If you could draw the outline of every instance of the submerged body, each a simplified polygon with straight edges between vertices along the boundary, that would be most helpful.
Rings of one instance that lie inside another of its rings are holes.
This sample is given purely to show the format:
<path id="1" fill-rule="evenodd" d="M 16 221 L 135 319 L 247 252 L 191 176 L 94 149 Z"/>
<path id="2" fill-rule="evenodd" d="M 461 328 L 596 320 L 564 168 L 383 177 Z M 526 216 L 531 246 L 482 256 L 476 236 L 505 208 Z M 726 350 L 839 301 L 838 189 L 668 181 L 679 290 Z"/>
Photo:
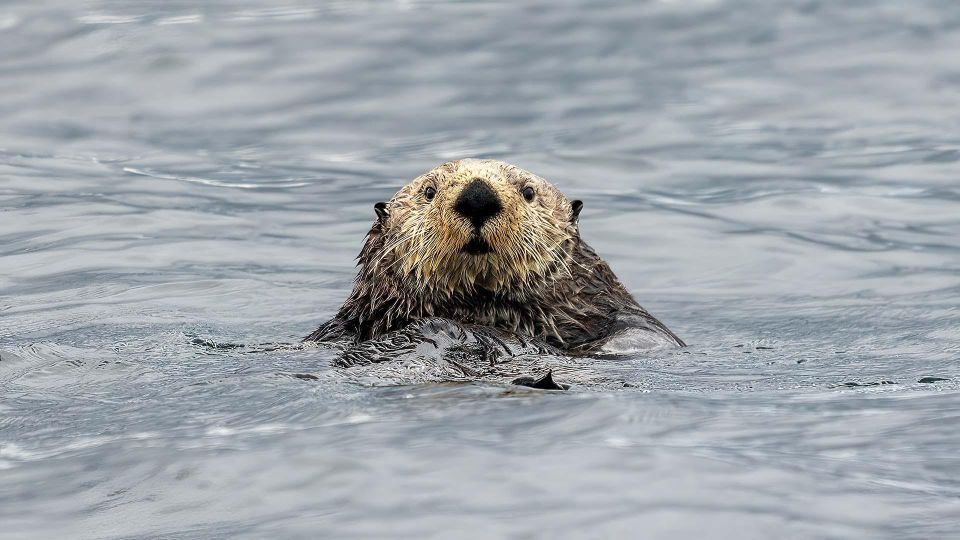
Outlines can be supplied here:
<path id="1" fill-rule="evenodd" d="M 413 180 L 388 202 L 375 205 L 377 219 L 370 230 L 359 258 L 360 271 L 350 296 L 334 317 L 305 339 L 311 341 L 346 341 L 354 344 L 379 339 L 422 319 L 443 318 L 462 324 L 540 340 L 566 354 L 585 354 L 599 351 L 627 333 L 651 345 L 683 346 L 683 341 L 637 303 L 607 265 L 579 235 L 578 218 L 583 203 L 569 200 L 550 183 L 524 170 L 499 161 L 466 159 L 446 163 Z"/>

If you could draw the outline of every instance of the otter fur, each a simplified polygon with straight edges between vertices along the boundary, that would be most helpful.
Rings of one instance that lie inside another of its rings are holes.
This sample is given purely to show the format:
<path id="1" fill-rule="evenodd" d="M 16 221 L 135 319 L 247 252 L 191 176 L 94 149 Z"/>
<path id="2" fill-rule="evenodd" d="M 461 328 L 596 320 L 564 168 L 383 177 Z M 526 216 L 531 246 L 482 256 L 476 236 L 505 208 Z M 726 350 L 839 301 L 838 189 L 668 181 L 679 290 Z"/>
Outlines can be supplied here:
<path id="1" fill-rule="evenodd" d="M 582 202 L 568 199 L 548 181 L 522 169 L 497 160 L 463 159 L 442 164 L 405 185 L 389 202 L 375 204 L 376 218 L 358 258 L 359 273 L 351 294 L 333 318 L 307 337 L 306 341 L 347 341 L 354 344 L 380 337 L 423 319 L 442 318 L 473 326 L 486 327 L 541 340 L 567 354 L 586 354 L 598 351 L 615 336 L 629 330 L 640 333 L 648 341 L 682 347 L 684 342 L 636 302 L 602 258 L 579 236 L 578 221 Z"/>

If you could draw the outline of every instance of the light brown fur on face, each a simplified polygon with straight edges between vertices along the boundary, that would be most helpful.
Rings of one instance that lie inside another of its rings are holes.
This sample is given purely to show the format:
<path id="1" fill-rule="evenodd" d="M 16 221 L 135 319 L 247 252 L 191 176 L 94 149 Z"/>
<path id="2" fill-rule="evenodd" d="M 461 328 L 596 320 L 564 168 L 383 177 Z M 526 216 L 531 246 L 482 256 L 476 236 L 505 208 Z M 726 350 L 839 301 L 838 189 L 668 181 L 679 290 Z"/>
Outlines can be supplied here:
<path id="1" fill-rule="evenodd" d="M 457 291 L 468 291 L 478 287 L 494 292 L 526 287 L 566 264 L 563 245 L 576 235 L 571 204 L 556 188 L 541 178 L 516 167 L 495 160 L 462 160 L 442 165 L 417 178 L 398 192 L 385 208 L 389 215 L 384 228 L 390 239 L 380 258 L 372 262 L 376 266 L 387 261 L 399 265 L 409 287 L 419 293 L 451 296 Z M 477 178 L 482 179 L 496 194 L 503 209 L 481 227 L 480 236 L 489 246 L 490 253 L 476 255 L 465 252 L 464 248 L 475 234 L 471 221 L 454 210 L 454 203 L 468 183 Z M 521 192 L 527 186 L 534 190 L 534 198 L 527 202 Z M 431 201 L 425 194 L 428 187 L 437 192 Z"/>
<path id="2" fill-rule="evenodd" d="M 353 291 L 335 316 L 305 339 L 315 341 L 368 340 L 403 328 L 413 321 L 437 317 L 461 323 L 489 327 L 539 339 L 570 353 L 593 352 L 613 334 L 627 328 L 636 328 L 673 346 L 684 343 L 635 302 L 607 265 L 580 237 L 577 225 L 581 201 L 570 201 L 548 181 L 517 167 L 495 160 L 466 159 L 446 163 L 412 180 L 388 202 L 375 205 L 377 216 L 358 258 L 360 269 Z"/>

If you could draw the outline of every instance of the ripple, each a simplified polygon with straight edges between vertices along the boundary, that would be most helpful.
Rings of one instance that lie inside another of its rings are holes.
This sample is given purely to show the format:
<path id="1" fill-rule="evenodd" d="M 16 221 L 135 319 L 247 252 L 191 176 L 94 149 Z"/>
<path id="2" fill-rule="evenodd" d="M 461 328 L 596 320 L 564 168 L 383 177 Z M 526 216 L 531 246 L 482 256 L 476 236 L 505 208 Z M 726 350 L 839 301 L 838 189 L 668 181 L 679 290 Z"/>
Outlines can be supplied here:
<path id="1" fill-rule="evenodd" d="M 310 182 L 279 182 L 273 181 L 260 183 L 242 182 L 244 183 L 222 181 L 218 180 L 166 174 L 150 170 L 146 170 L 129 167 L 124 167 L 122 171 L 132 174 L 167 180 L 175 180 L 194 183 L 216 187 L 223 187 L 241 189 L 280 189 L 304 187 L 310 185 Z"/>

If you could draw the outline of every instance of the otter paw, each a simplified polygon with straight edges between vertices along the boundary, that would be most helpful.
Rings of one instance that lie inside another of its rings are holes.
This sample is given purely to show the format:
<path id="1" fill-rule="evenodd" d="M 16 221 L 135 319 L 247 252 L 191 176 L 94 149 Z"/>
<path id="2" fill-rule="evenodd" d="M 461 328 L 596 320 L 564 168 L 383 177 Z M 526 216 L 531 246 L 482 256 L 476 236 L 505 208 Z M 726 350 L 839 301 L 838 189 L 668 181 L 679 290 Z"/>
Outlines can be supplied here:
<path id="1" fill-rule="evenodd" d="M 539 378 L 536 378 L 527 376 L 518 378 L 512 381 L 512 384 L 522 386 L 539 389 L 552 390 L 566 390 L 570 388 L 570 385 L 558 383 L 552 378 L 552 370 L 548 370 L 546 374 Z"/>

